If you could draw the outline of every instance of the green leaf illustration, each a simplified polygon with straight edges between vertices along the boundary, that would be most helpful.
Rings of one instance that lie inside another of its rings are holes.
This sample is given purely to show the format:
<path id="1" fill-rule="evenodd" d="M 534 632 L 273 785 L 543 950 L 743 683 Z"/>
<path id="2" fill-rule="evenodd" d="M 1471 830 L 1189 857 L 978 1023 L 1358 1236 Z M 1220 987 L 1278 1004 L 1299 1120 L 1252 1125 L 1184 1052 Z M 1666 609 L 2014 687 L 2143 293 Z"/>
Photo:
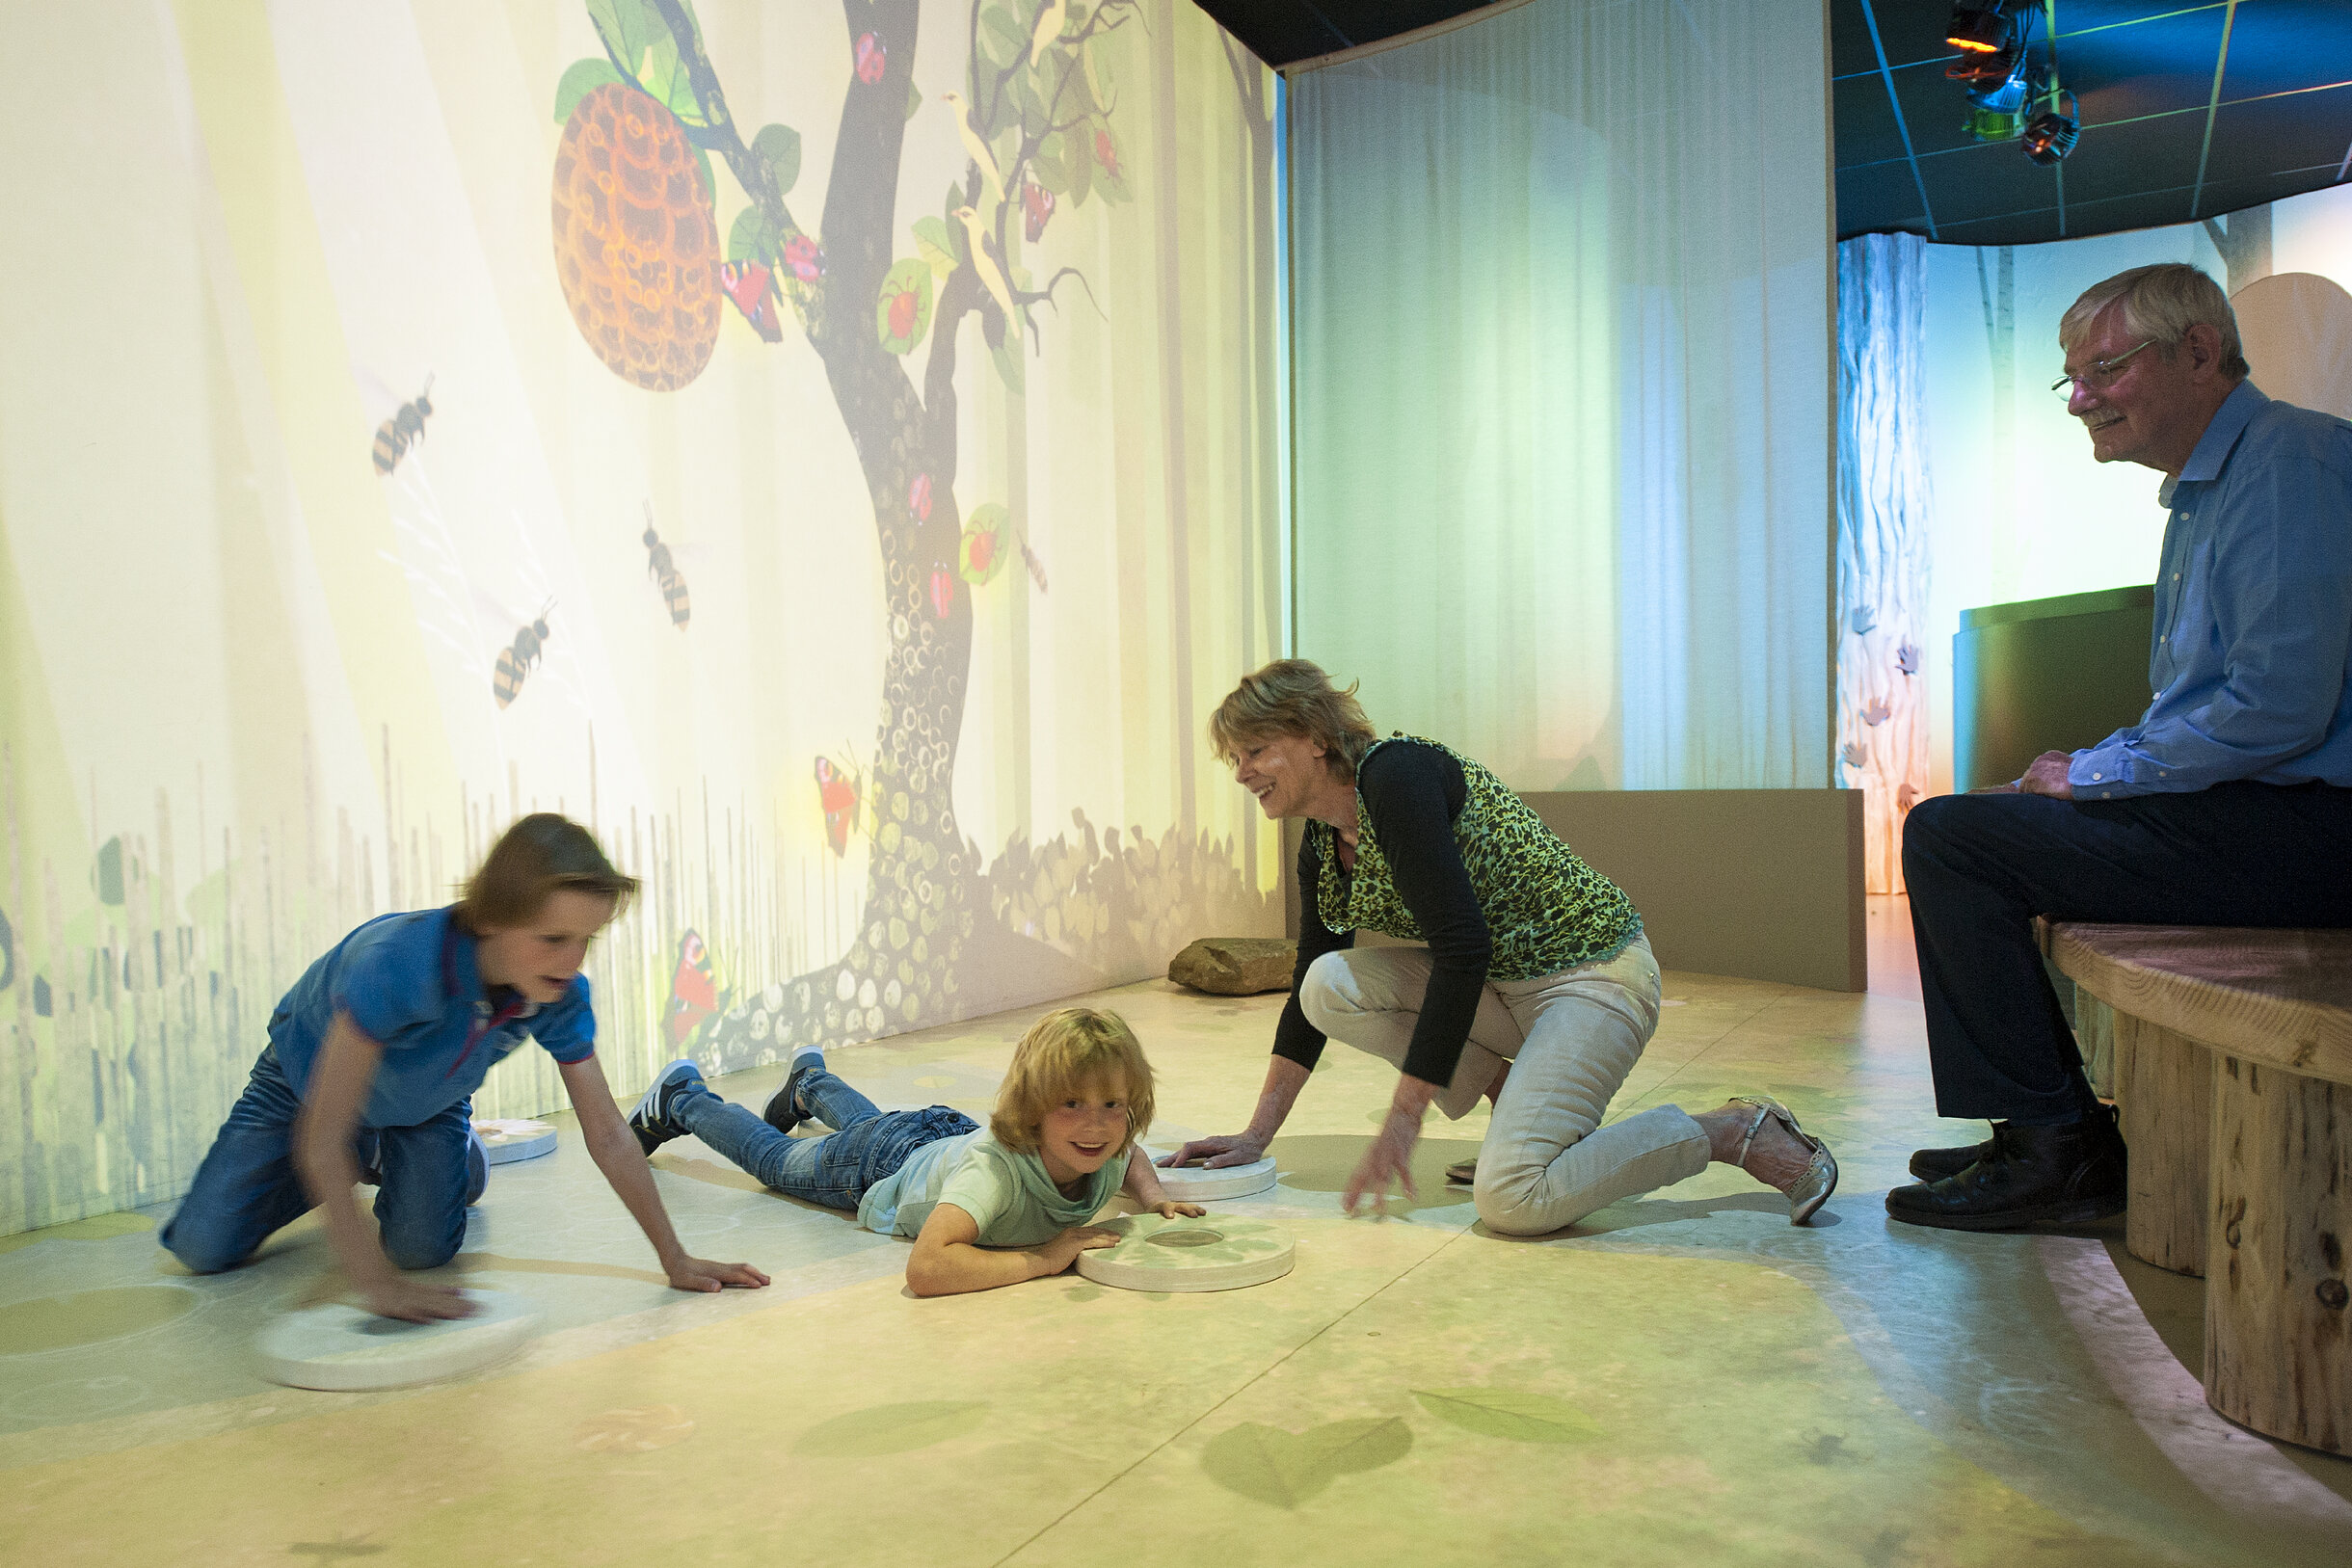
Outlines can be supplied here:
<path id="1" fill-rule="evenodd" d="M 908 91 L 905 117 L 910 121 L 919 110 L 923 100 L 922 95 L 909 77 Z"/>
<path id="2" fill-rule="evenodd" d="M 747 206 L 738 214 L 732 226 L 727 251 L 727 259 L 734 261 L 755 259 L 771 264 L 778 253 L 780 240 L 774 226 L 768 223 L 760 207 L 755 204 Z"/>
<path id="3" fill-rule="evenodd" d="M 992 360 L 1007 389 L 1018 395 L 1025 392 L 1024 371 L 1016 329 L 1007 332 L 1006 338 L 991 350 Z"/>
<path id="4" fill-rule="evenodd" d="M 788 195 L 796 180 L 801 161 L 801 139 L 798 132 L 781 124 L 771 123 L 762 128 L 753 139 L 752 149 L 773 172 L 780 195 Z"/>
<path id="5" fill-rule="evenodd" d="M 558 123 L 567 122 L 582 98 L 600 87 L 618 82 L 622 79 L 607 59 L 592 58 L 578 61 L 566 70 L 557 87 L 554 102 L 554 119 Z"/>
<path id="6" fill-rule="evenodd" d="M 895 261 L 884 279 L 876 301 L 876 325 L 878 341 L 887 352 L 907 355 L 922 340 L 931 320 L 933 306 L 930 266 L 922 259 L 910 257 Z"/>
<path id="7" fill-rule="evenodd" d="M 1599 1424 L 1579 1409 L 1550 1395 L 1515 1390 L 1474 1387 L 1414 1392 L 1414 1395 L 1428 1412 L 1451 1423 L 1483 1435 L 1528 1443 L 1567 1444 L 1591 1440 L 1603 1434 Z"/>
<path id="8" fill-rule="evenodd" d="M 1213 1480 L 1237 1494 L 1290 1510 L 1317 1496 L 1337 1476 L 1378 1469 L 1404 1457 L 1413 1446 L 1411 1430 L 1401 1418 L 1359 1418 L 1332 1422 L 1297 1434 L 1253 1422 L 1236 1425 L 1210 1441 L 1202 1455 L 1203 1468 Z"/>
<path id="9" fill-rule="evenodd" d="M 586 0 L 590 18 L 612 60 L 649 95 L 659 101 L 683 122 L 697 127 L 708 124 L 678 51 L 677 42 L 656 9 L 647 0 Z M 700 30 L 691 0 L 684 0 L 684 10 L 696 32 Z"/>
<path id="10" fill-rule="evenodd" d="M 869 1458 L 911 1451 L 942 1443 L 972 1431 L 983 1422 L 989 1405 L 978 1401 L 922 1401 L 880 1405 L 836 1417 L 805 1431 L 792 1447 L 794 1454 L 805 1457 Z"/>
<path id="11" fill-rule="evenodd" d="M 935 276 L 944 279 L 961 263 L 962 246 L 959 235 L 960 225 L 953 227 L 941 219 L 927 216 L 916 221 L 912 226 L 919 255 L 931 267 Z"/>
<path id="12" fill-rule="evenodd" d="M 983 56 L 1000 68 L 1016 58 L 1026 58 L 1029 42 L 1029 37 L 1006 9 L 992 6 L 982 13 L 981 28 Z"/>

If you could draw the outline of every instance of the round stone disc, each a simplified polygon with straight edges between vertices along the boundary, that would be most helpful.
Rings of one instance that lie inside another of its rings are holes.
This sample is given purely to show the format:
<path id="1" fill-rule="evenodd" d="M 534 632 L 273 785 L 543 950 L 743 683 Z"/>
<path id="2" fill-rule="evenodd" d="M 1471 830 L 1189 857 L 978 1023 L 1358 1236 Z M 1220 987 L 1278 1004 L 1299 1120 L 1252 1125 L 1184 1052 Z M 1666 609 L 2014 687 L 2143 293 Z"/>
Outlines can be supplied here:
<path id="1" fill-rule="evenodd" d="M 539 1121 L 492 1119 L 474 1121 L 473 1129 L 483 1140 L 489 1164 L 495 1165 L 533 1158 L 553 1153 L 557 1144 L 557 1131 L 551 1125 Z"/>
<path id="2" fill-rule="evenodd" d="M 1116 1246 L 1079 1253 L 1076 1265 L 1082 1276 L 1103 1285 L 1148 1291 L 1208 1291 L 1240 1289 L 1266 1283 L 1291 1271 L 1295 1256 L 1295 1244 L 1286 1230 L 1264 1220 L 1221 1216 L 1165 1219 L 1156 1214 L 1138 1214 L 1109 1221 L 1105 1227 L 1121 1232 L 1123 1238 Z"/>
<path id="3" fill-rule="evenodd" d="M 1157 1167 L 1155 1173 L 1170 1199 L 1202 1203 L 1249 1195 L 1274 1186 L 1277 1177 L 1276 1161 L 1270 1157 L 1244 1164 L 1213 1169 L 1196 1164 L 1180 1167 L 1158 1167 L 1157 1161 L 1172 1151 L 1147 1151 Z"/>
<path id="4" fill-rule="evenodd" d="M 516 1351 L 539 1317 L 536 1307 L 525 1297 L 495 1291 L 468 1289 L 463 1293 L 480 1309 L 475 1316 L 422 1324 L 393 1319 L 338 1302 L 310 1307 L 274 1319 L 257 1337 L 255 1351 L 264 1375 L 292 1387 L 343 1392 L 394 1388 L 455 1376 L 492 1365 Z"/>

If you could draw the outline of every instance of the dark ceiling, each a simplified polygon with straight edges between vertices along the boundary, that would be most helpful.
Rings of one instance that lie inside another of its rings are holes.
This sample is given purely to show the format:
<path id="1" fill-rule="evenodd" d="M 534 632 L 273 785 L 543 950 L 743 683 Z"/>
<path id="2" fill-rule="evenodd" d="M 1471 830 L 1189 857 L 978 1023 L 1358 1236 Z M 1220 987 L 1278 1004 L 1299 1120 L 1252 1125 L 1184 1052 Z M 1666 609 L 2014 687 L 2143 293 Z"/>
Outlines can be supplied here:
<path id="1" fill-rule="evenodd" d="M 1830 0 L 1839 236 L 1901 229 L 1962 244 L 2027 243 L 2186 222 L 2341 182 L 2352 167 L 2352 0 L 2055 0 L 2035 14 L 2034 50 L 2045 61 L 2053 53 L 2046 23 L 2054 15 L 2057 79 L 2079 96 L 2081 145 L 2057 168 L 2033 166 L 2015 142 L 1977 143 L 1963 125 L 1969 109 L 1960 84 L 1947 81 L 1949 0 Z M 1205 9 L 1270 64 L 1279 66 L 1386 39 L 1480 8 L 1457 0 L 1199 0 Z"/>

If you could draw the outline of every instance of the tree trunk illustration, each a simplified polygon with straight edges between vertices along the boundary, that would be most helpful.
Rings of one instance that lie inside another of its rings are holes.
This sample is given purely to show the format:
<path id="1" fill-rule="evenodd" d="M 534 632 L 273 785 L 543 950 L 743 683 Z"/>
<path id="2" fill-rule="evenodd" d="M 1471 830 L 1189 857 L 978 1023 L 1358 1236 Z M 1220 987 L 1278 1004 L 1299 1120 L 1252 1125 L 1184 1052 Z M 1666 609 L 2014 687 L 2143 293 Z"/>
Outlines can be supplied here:
<path id="1" fill-rule="evenodd" d="M 787 201 L 798 162 L 798 135 L 772 124 L 746 138 L 684 0 L 588 0 L 609 60 L 575 66 L 566 87 L 616 80 L 663 106 L 700 153 L 721 158 L 752 202 L 730 226 L 724 287 L 762 337 L 777 340 L 776 305 L 788 305 L 818 357 L 867 485 L 882 562 L 888 630 L 883 706 L 857 812 L 872 836 L 867 894 L 856 935 L 839 961 L 775 985 L 732 975 L 732 1003 L 707 1026 L 698 1053 L 719 1073 L 775 1057 L 789 1040 L 830 1045 L 962 1017 L 959 976 L 969 964 L 1036 964 L 1040 942 L 1102 973 L 1181 946 L 1167 923 L 1197 917 L 1203 898 L 1245 918 L 1264 899 L 1243 882 L 1229 845 L 1173 829 L 1160 840 L 1097 831 L 1074 811 L 1078 836 L 1032 847 L 1018 834 L 992 869 L 955 818 L 951 794 L 973 656 L 975 567 L 957 503 L 959 329 L 976 316 L 997 372 L 1018 396 L 1025 350 L 1043 345 L 1033 307 L 1087 289 L 1071 268 L 1033 287 L 1018 262 L 1021 234 L 1034 241 L 1058 206 L 1127 199 L 1109 63 L 1093 52 L 1102 39 L 1136 18 L 1136 0 L 1029 5 L 974 0 L 963 92 L 938 97 L 958 119 L 968 156 L 940 218 L 914 226 L 921 261 L 894 260 L 894 222 L 919 19 L 918 0 L 843 0 L 853 54 L 818 229 L 805 230 Z M 928 333 L 918 387 L 912 350 Z"/>

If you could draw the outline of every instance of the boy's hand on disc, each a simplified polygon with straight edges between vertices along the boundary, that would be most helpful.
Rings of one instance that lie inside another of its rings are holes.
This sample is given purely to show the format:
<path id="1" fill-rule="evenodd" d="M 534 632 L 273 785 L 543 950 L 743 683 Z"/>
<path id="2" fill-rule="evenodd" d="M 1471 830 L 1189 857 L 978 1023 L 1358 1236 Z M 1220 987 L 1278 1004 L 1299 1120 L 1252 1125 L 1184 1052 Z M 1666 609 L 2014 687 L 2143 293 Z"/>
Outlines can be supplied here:
<path id="1" fill-rule="evenodd" d="M 746 1263 L 723 1263 L 686 1257 L 679 1260 L 667 1269 L 669 1284 L 677 1289 L 703 1292 L 715 1292 L 726 1287 L 762 1288 L 770 1284 L 769 1276 Z"/>
<path id="2" fill-rule="evenodd" d="M 1154 1207 L 1154 1211 L 1163 1218 L 1195 1217 L 1203 1216 L 1207 1211 L 1203 1206 L 1193 1203 L 1170 1200 L 1162 1203 Z"/>
<path id="3" fill-rule="evenodd" d="M 457 1288 L 396 1278 L 362 1291 L 362 1299 L 370 1311 L 385 1317 L 422 1323 L 471 1316 L 481 1311 L 477 1304 L 465 1297 Z"/>

